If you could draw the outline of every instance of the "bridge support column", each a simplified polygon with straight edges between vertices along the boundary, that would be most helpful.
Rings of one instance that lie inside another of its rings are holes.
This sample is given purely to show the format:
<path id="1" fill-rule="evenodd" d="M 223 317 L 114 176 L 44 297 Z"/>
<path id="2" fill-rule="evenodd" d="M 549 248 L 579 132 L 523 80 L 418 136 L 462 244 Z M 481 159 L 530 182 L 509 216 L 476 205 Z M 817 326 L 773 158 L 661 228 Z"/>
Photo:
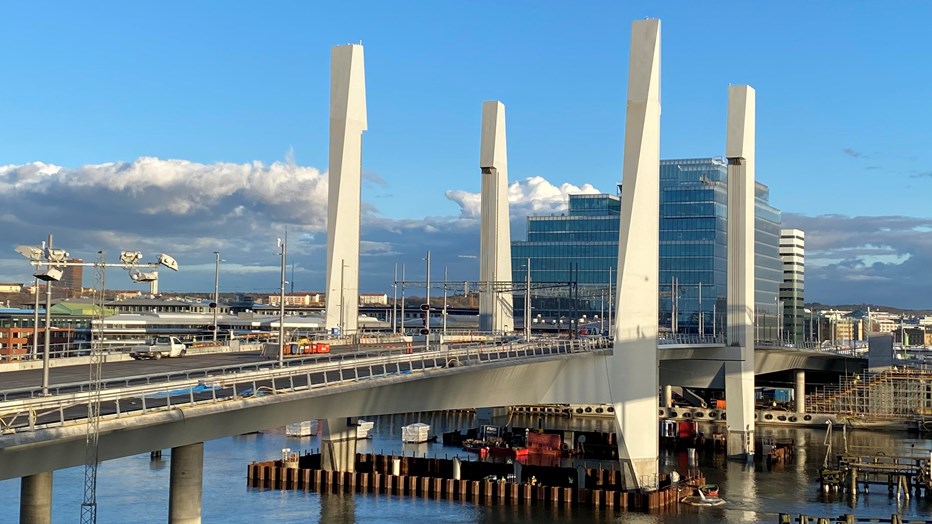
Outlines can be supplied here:
<path id="1" fill-rule="evenodd" d="M 727 431 L 727 454 L 728 458 L 739 460 L 753 460 L 754 448 L 754 367 L 748 367 L 746 361 L 730 361 L 725 363 L 725 383 Z"/>
<path id="2" fill-rule="evenodd" d="M 47 471 L 27 476 L 21 478 L 20 513 L 19 524 L 51 524 L 51 518 L 53 471 Z"/>
<path id="3" fill-rule="evenodd" d="M 612 354 L 608 359 L 608 380 L 614 406 L 620 465 L 624 476 L 624 486 L 626 490 L 656 489 L 658 485 L 659 423 L 657 395 L 659 388 L 658 347 L 659 207 L 660 67 L 660 21 L 656 19 L 638 20 L 632 24 L 623 166 L 623 184 L 618 256 L 615 337 Z"/>
<path id="4" fill-rule="evenodd" d="M 726 143 L 727 171 L 727 336 L 727 345 L 738 348 L 739 354 L 735 360 L 725 362 L 726 409 L 728 432 L 727 451 L 729 458 L 746 460 L 754 458 L 754 395 L 755 341 L 754 337 L 755 295 L 755 110 L 756 101 L 754 89 L 749 86 L 729 86 Z"/>
<path id="5" fill-rule="evenodd" d="M 326 471 L 336 471 L 351 472 L 355 471 L 355 461 L 357 438 L 357 430 L 355 418 L 346 418 L 326 419 L 321 421 L 323 425 L 321 432 L 321 468 Z"/>
<path id="6" fill-rule="evenodd" d="M 796 370 L 795 379 L 795 408 L 796 413 L 806 413 L 806 408 L 805 383 L 806 383 L 805 370 Z"/>
<path id="7" fill-rule="evenodd" d="M 169 499 L 169 524 L 199 524 L 201 520 L 203 467 L 204 457 L 204 443 L 193 444 L 172 448 L 171 453 Z"/>
<path id="8" fill-rule="evenodd" d="M 480 224 L 480 276 L 479 331 L 498 333 L 512 331 L 514 327 L 513 292 L 501 289 L 497 282 L 505 281 L 510 283 L 512 279 L 511 244 L 510 236 L 505 115 L 505 107 L 500 101 L 485 101 L 483 105 L 481 129 L 480 160 L 481 175 Z"/>
<path id="9" fill-rule="evenodd" d="M 367 114 L 363 46 L 359 44 L 333 46 L 331 50 L 331 75 L 329 169 L 326 280 L 326 328 L 341 328 L 341 334 L 356 334 L 358 323 L 361 177 L 362 153 L 362 134 L 367 128 Z"/>

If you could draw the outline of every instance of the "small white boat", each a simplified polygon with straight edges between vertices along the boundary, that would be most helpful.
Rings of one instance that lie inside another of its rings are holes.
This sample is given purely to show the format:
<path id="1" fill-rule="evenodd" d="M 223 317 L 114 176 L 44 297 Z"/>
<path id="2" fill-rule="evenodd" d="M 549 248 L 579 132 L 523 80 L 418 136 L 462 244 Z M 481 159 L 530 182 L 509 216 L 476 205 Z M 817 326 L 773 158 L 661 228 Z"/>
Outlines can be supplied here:
<path id="1" fill-rule="evenodd" d="M 310 420 L 286 425 L 286 429 L 285 430 L 286 436 L 293 437 L 305 437 L 318 435 L 319 431 L 318 422 L 317 420 Z"/>
<path id="2" fill-rule="evenodd" d="M 356 435 L 356 439 L 366 439 L 371 438 L 370 432 L 374 426 L 374 422 L 359 419 L 357 422 Z"/>
<path id="3" fill-rule="evenodd" d="M 418 422 L 413 424 L 402 427 L 402 443 L 424 443 L 430 440 L 429 432 L 430 425 Z"/>
<path id="4" fill-rule="evenodd" d="M 718 488 L 715 484 L 714 495 L 706 495 L 706 492 L 711 490 L 706 487 L 714 485 L 705 485 L 696 489 L 696 495 L 687 496 L 681 499 L 680 502 L 694 506 L 705 507 L 724 505 L 726 501 L 718 497 Z"/>

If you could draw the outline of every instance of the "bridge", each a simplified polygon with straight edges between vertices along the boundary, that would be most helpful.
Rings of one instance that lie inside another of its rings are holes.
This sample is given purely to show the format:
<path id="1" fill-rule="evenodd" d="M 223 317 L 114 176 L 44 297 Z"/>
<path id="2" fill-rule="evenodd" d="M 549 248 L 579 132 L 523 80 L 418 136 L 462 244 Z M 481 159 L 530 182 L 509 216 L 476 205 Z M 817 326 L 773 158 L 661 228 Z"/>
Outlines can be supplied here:
<path id="1" fill-rule="evenodd" d="M 599 360 L 612 356 L 613 344 L 606 338 L 542 339 L 530 342 L 451 345 L 438 350 L 407 353 L 397 350 L 352 352 L 287 360 L 285 368 L 247 353 L 216 362 L 212 355 L 175 360 L 169 371 L 156 371 L 155 363 L 129 362 L 107 375 L 100 393 L 101 460 L 109 459 L 265 429 L 307 419 L 337 419 L 367 415 L 536 403 L 599 403 L 612 398 L 603 376 L 594 376 Z M 50 384 L 51 397 L 40 396 L 38 386 L 15 387 L 34 378 L 29 372 L 4 372 L 5 384 L 14 385 L 0 393 L 0 480 L 82 464 L 88 404 L 93 394 L 86 380 L 68 381 L 69 374 Z M 766 372 L 794 369 L 824 369 L 823 364 L 839 361 L 837 355 L 820 351 L 761 349 Z M 726 351 L 728 347 L 713 343 L 688 345 L 671 341 L 661 345 L 661 362 L 697 362 L 697 353 Z M 701 380 L 714 384 L 722 370 L 706 374 Z"/>
<path id="2" fill-rule="evenodd" d="M 290 358 L 281 369 L 276 362 L 259 358 L 256 352 L 216 353 L 159 361 L 121 362 L 105 364 L 100 393 L 100 461 L 167 448 L 188 449 L 205 441 L 310 419 L 326 419 L 328 430 L 324 438 L 341 456 L 352 457 L 356 441 L 338 437 L 347 420 L 362 415 L 545 403 L 600 403 L 612 399 L 605 377 L 605 361 L 614 351 L 611 340 L 600 337 L 573 339 L 544 338 L 527 342 L 446 345 L 433 351 L 367 350 Z M 88 404 L 94 394 L 86 379 L 86 366 L 54 367 L 47 398 L 40 395 L 36 370 L 3 373 L 5 388 L 0 395 L 0 479 L 22 477 L 27 480 L 46 472 L 84 463 Z M 664 366 L 678 362 L 690 367 L 705 363 L 719 369 L 705 372 L 692 387 L 721 387 L 723 361 L 729 350 L 718 337 L 679 336 L 658 340 L 661 383 L 684 384 Z M 846 357 L 831 352 L 782 348 L 758 348 L 762 373 L 794 369 L 822 370 Z M 347 467 L 338 460 L 334 466 Z"/>
<path id="3" fill-rule="evenodd" d="M 649 19 L 632 23 L 623 165 L 614 339 L 555 339 L 476 346 L 451 346 L 439 351 L 382 354 L 369 352 L 300 361 L 279 367 L 262 366 L 193 370 L 161 377 L 114 377 L 117 383 L 59 384 L 49 390 L 51 396 L 36 397 L 29 391 L 4 391 L 0 408 L 5 434 L 0 435 L 0 478 L 22 476 L 21 521 L 50 522 L 52 470 L 84 463 L 87 467 L 86 489 L 93 491 L 97 460 L 172 447 L 169 522 L 200 523 L 203 441 L 313 418 L 325 420 L 322 441 L 323 468 L 351 470 L 355 443 L 353 416 L 534 403 L 611 403 L 614 409 L 620 466 L 627 489 L 656 490 L 659 476 L 658 393 L 662 379 L 721 385 L 727 394 L 727 450 L 731 458 L 746 459 L 754 455 L 754 374 L 758 366 L 753 335 L 754 303 L 754 220 L 755 92 L 750 86 L 729 86 L 726 152 L 728 163 L 727 318 L 725 340 L 658 344 L 660 69 L 660 22 Z M 358 314 L 359 217 L 362 133 L 367 127 L 362 45 L 334 46 L 331 57 L 331 108 L 326 288 L 326 327 L 355 333 Z M 513 297 L 489 284 L 510 279 L 505 108 L 499 101 L 483 103 L 480 161 L 482 184 L 480 259 L 480 326 L 489 332 L 514 330 Z M 831 367 L 833 358 L 773 347 L 760 362 L 769 369 L 804 369 L 806 365 Z M 94 500 L 85 504 L 93 522 Z"/>

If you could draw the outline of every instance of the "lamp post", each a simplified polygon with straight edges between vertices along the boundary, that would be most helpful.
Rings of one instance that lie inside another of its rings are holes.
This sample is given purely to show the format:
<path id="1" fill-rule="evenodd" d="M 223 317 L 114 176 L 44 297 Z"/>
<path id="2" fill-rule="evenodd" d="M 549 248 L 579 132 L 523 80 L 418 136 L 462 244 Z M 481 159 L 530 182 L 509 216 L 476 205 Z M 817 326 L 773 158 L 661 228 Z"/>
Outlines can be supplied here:
<path id="1" fill-rule="evenodd" d="M 401 318 L 400 323 L 400 327 L 401 335 L 404 336 L 405 332 L 405 290 L 405 265 L 403 262 L 402 266 L 401 283 L 401 293 L 400 316 Z"/>
<path id="2" fill-rule="evenodd" d="M 43 365 L 41 392 L 43 396 L 48 395 L 49 372 L 51 317 L 50 311 L 51 303 L 51 281 L 59 281 L 63 275 L 63 267 L 121 267 L 128 270 L 131 278 L 137 282 L 151 282 L 157 278 L 157 272 L 141 272 L 136 268 L 141 267 L 153 268 L 162 265 L 174 271 L 178 271 L 178 265 L 175 259 L 165 254 L 160 254 L 157 262 L 140 264 L 142 253 L 135 251 L 122 251 L 120 259 L 122 263 L 116 264 L 73 262 L 67 260 L 69 255 L 64 249 L 53 249 L 52 244 L 53 237 L 50 233 L 47 244 L 41 247 L 27 246 L 19 246 L 14 249 L 28 259 L 36 269 L 35 276 L 37 280 L 46 281 L 45 327 Z M 38 283 L 36 291 L 38 303 Z M 37 320 L 38 315 L 36 310 L 35 316 Z"/>
<path id="3" fill-rule="evenodd" d="M 42 385 L 42 396 L 48 395 L 49 371 L 49 363 L 51 347 L 50 346 L 50 321 L 51 317 L 50 313 L 51 303 L 51 279 L 46 281 L 46 296 L 44 326 L 44 345 L 43 362 Z M 52 252 L 52 241 L 53 237 L 49 233 L 48 240 L 48 253 Z"/>
<path id="4" fill-rule="evenodd" d="M 217 341 L 218 333 L 218 320 L 219 298 L 219 279 L 220 257 L 220 253 L 215 250 L 215 278 L 214 301 L 213 313 L 212 336 L 213 343 Z"/>
<path id="5" fill-rule="evenodd" d="M 35 297 L 34 312 L 34 317 L 33 332 L 31 354 L 31 359 L 35 360 L 38 356 L 38 326 L 39 320 L 38 316 L 40 281 L 36 277 L 35 282 L 34 293 Z"/>
<path id="6" fill-rule="evenodd" d="M 526 261 L 526 281 L 525 300 L 524 323 L 525 341 L 530 343 L 531 337 L 531 330 L 530 326 L 531 312 L 531 265 L 530 267 L 531 260 L 529 256 Z"/>
<path id="7" fill-rule="evenodd" d="M 446 266 L 444 267 L 443 300 L 442 323 L 442 333 L 445 337 L 447 326 L 447 290 L 448 270 Z"/>
<path id="8" fill-rule="evenodd" d="M 392 315 L 392 333 L 397 335 L 397 310 L 398 302 L 397 289 L 398 279 L 397 281 L 398 274 L 397 269 L 398 271 L 397 263 L 395 263 L 393 273 L 393 292 Z"/>
<path id="9" fill-rule="evenodd" d="M 281 262 L 281 281 L 280 294 L 279 327 L 279 347 L 278 362 L 280 367 L 284 367 L 284 340 L 285 330 L 284 326 L 285 316 L 285 288 L 286 282 L 285 278 L 286 264 L 286 241 L 279 240 Z"/>
<path id="10" fill-rule="evenodd" d="M 425 293 L 426 297 L 425 299 L 426 307 L 424 323 L 424 327 L 426 331 L 425 338 L 425 350 L 430 350 L 430 332 L 429 334 L 430 326 L 430 252 L 428 249 L 426 257 L 426 274 Z"/>

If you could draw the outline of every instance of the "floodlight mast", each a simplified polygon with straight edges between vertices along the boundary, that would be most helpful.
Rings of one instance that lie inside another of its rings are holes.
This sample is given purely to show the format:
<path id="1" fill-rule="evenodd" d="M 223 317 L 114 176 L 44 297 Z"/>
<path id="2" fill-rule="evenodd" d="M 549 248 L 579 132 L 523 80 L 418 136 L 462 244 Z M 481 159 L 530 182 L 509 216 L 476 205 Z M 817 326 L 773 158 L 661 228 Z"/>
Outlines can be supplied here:
<path id="1" fill-rule="evenodd" d="M 156 268 L 163 265 L 174 271 L 178 271 L 178 263 L 174 258 L 166 254 L 160 254 L 156 262 L 146 263 L 138 263 L 142 258 L 142 253 L 135 251 L 121 251 L 120 264 L 112 264 L 101 262 L 91 263 L 68 261 L 69 253 L 63 249 L 54 249 L 52 245 L 53 237 L 50 233 L 47 242 L 40 247 L 32 246 L 19 246 L 14 249 L 27 259 L 36 269 L 34 276 L 36 280 L 36 303 L 35 324 L 38 323 L 38 284 L 40 280 L 46 282 L 45 322 L 43 364 L 41 395 L 48 396 L 49 372 L 51 317 L 50 313 L 51 301 L 51 282 L 60 280 L 63 275 L 63 268 L 79 266 L 84 267 L 121 267 L 129 272 L 131 279 L 137 282 L 155 282 L 158 277 L 157 271 L 141 272 L 137 268 Z M 36 325 L 34 324 L 33 353 L 35 353 L 38 340 Z"/>
<path id="2" fill-rule="evenodd" d="M 51 349 L 50 342 L 50 327 L 51 317 L 50 313 L 51 305 L 51 280 L 46 280 L 46 293 L 45 316 L 44 321 L 45 325 L 44 334 L 44 343 L 41 396 L 47 396 L 48 394 L 50 353 Z M 46 253 L 48 254 L 52 252 L 53 235 L 49 233 Z M 37 278 L 41 278 L 37 272 L 36 274 Z M 56 280 L 60 280 L 60 269 L 59 276 Z M 52 267 L 46 271 L 51 272 Z"/>
<path id="3" fill-rule="evenodd" d="M 215 251 L 215 286 L 214 293 L 213 314 L 212 337 L 213 342 L 217 342 L 218 333 L 218 320 L 219 298 L 219 283 L 220 253 L 219 251 Z"/>

